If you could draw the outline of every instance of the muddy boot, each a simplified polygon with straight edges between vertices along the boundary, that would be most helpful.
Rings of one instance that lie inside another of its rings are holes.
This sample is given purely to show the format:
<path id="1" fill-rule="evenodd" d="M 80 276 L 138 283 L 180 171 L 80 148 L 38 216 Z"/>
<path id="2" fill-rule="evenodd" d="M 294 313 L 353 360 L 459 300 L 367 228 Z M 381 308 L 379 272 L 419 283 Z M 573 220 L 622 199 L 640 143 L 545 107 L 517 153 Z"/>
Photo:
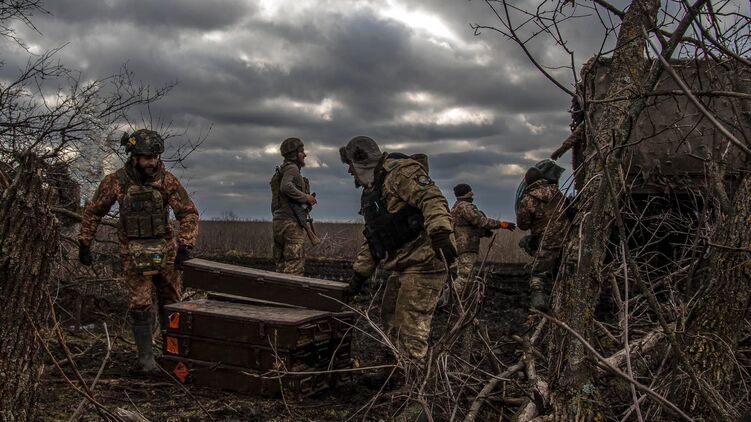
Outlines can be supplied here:
<path id="1" fill-rule="evenodd" d="M 151 309 L 147 310 L 137 310 L 131 311 L 133 322 L 133 334 L 138 353 L 138 360 L 135 366 L 136 372 L 153 373 L 158 373 L 158 368 L 154 356 L 152 345 L 152 338 L 153 316 Z"/>
<path id="2" fill-rule="evenodd" d="M 548 311 L 548 305 L 549 299 L 548 295 L 544 290 L 540 289 L 533 289 L 531 292 L 530 303 L 530 307 L 537 310 L 544 311 Z"/>

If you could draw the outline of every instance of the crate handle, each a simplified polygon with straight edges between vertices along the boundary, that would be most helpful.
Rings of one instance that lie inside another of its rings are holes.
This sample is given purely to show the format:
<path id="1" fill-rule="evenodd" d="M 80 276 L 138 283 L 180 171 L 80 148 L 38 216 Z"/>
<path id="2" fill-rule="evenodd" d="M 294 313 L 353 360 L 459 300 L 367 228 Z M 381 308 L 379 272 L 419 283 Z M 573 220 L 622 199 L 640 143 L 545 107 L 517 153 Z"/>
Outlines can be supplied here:
<path id="1" fill-rule="evenodd" d="M 333 331 L 331 322 L 326 320 L 327 321 L 322 321 L 318 322 L 318 326 L 319 330 L 323 333 L 328 333 L 332 331 Z"/>

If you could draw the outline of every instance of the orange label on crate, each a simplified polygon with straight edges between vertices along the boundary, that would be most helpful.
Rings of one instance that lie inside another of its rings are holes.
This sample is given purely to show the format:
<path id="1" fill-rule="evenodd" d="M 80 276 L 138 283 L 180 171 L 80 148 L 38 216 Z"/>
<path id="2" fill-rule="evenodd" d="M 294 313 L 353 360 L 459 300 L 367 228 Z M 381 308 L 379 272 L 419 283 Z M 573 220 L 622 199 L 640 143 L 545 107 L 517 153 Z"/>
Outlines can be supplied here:
<path id="1" fill-rule="evenodd" d="M 173 373 L 178 380 L 182 383 L 185 383 L 186 378 L 189 374 L 189 370 L 186 365 L 182 362 L 178 362 L 175 367 L 173 371 Z"/>
<path id="2" fill-rule="evenodd" d="M 169 328 L 173 329 L 177 329 L 179 328 L 180 320 L 180 315 L 179 311 L 174 313 L 170 314 L 168 318 L 168 322 Z"/>
<path id="3" fill-rule="evenodd" d="M 179 354 L 179 343 L 177 338 L 166 336 L 166 349 L 168 353 L 175 354 L 175 355 Z"/>

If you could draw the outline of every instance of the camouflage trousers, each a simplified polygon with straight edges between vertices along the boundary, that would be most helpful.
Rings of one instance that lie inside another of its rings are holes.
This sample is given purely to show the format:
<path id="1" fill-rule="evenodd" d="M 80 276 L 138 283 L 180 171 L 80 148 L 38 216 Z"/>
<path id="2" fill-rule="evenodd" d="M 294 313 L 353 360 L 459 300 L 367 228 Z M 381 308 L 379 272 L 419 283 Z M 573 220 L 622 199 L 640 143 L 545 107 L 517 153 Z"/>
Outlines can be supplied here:
<path id="1" fill-rule="evenodd" d="M 544 243 L 539 248 L 530 267 L 530 290 L 546 290 L 545 282 L 552 282 L 557 274 L 561 251 L 561 247 L 547 247 Z"/>
<path id="2" fill-rule="evenodd" d="M 296 221 L 284 219 L 275 219 L 272 224 L 273 234 L 273 256 L 276 267 L 276 272 L 299 275 L 303 275 L 304 271 L 304 248 L 305 234 L 304 230 Z"/>
<path id="3" fill-rule="evenodd" d="M 456 262 L 457 270 L 457 275 L 452 284 L 461 299 L 464 295 L 464 291 L 468 285 L 475 281 L 473 271 L 478 258 L 478 253 L 466 252 L 459 255 Z"/>
<path id="4" fill-rule="evenodd" d="M 438 272 L 392 273 L 386 283 L 381 308 L 381 315 L 384 326 L 384 331 L 395 346 L 413 358 L 422 359 L 426 356 L 433 315 L 443 287 L 447 279 L 447 272 Z"/>
<path id="5" fill-rule="evenodd" d="M 125 245 L 121 245 L 121 255 L 126 284 L 129 290 L 129 305 L 132 310 L 146 310 L 152 307 L 153 303 L 152 296 L 152 291 L 155 287 L 160 307 L 169 304 L 180 301 L 182 292 L 181 282 L 178 270 L 174 266 L 176 254 L 176 245 L 173 239 L 167 242 L 165 263 L 158 274 L 147 276 L 137 271 Z"/>

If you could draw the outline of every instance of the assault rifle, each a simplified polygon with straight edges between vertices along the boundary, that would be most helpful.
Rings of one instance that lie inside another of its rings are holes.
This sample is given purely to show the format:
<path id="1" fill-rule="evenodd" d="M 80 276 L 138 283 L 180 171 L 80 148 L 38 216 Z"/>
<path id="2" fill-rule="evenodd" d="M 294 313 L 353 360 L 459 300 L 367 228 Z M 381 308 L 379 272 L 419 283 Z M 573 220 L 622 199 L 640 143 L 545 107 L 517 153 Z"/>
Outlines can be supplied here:
<path id="1" fill-rule="evenodd" d="M 318 237 L 313 224 L 313 219 L 309 216 L 313 206 L 306 203 L 299 204 L 289 201 L 290 208 L 298 223 L 305 231 L 312 245 L 315 246 L 321 243 L 323 241 Z M 312 196 L 316 197 L 316 194 L 312 192 Z"/>

